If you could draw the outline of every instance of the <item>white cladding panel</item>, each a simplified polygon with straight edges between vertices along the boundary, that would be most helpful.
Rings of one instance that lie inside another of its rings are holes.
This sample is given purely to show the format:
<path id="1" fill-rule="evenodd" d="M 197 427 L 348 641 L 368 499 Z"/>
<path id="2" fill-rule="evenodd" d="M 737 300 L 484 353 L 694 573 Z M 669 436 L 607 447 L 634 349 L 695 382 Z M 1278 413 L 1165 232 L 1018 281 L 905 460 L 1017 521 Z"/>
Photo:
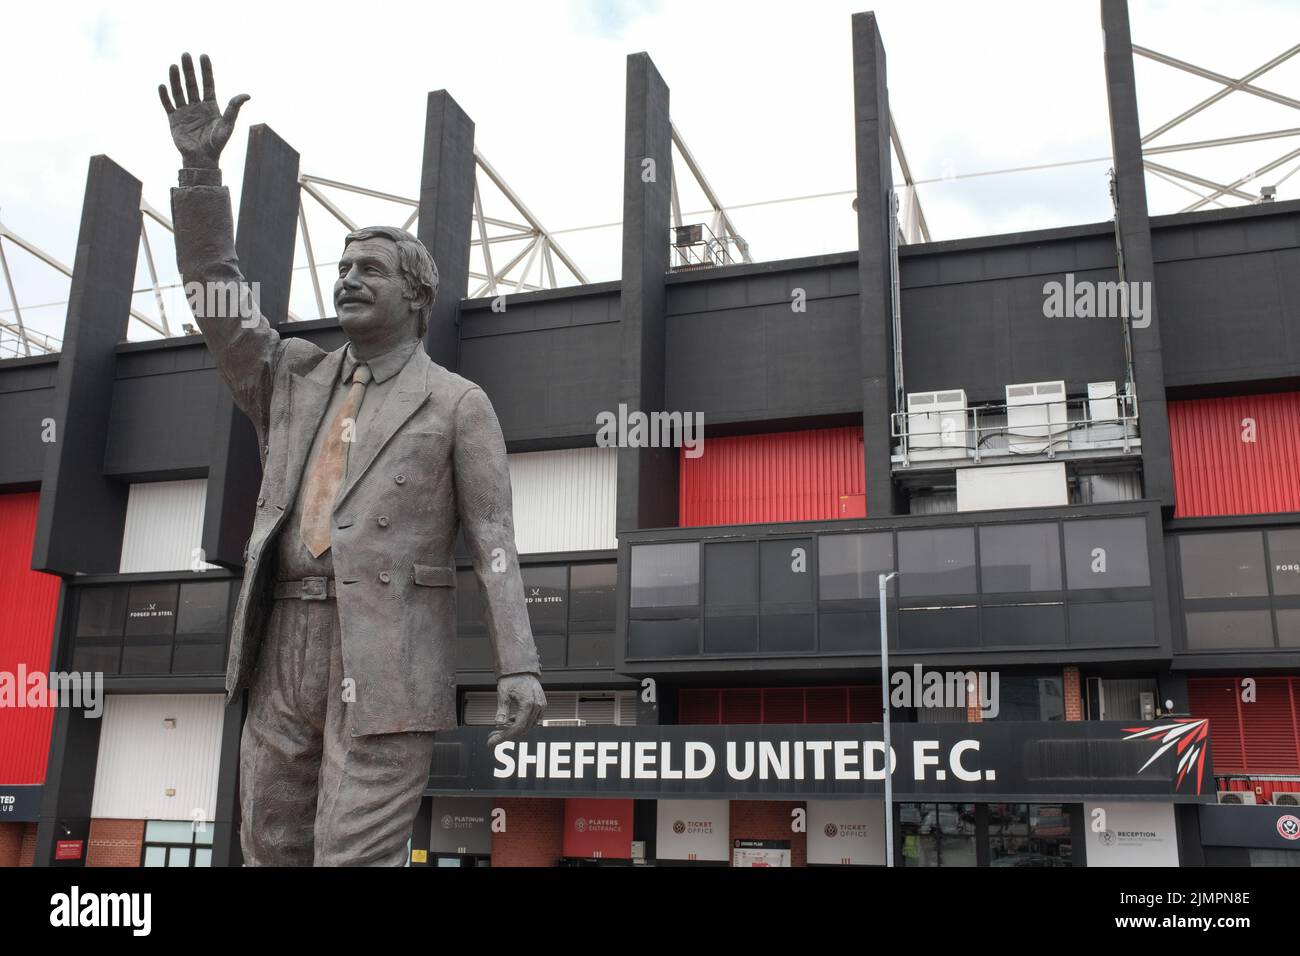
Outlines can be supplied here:
<path id="1" fill-rule="evenodd" d="M 119 572 L 127 573 L 193 570 L 217 567 L 206 563 L 194 565 L 200 545 L 206 498 L 207 479 L 187 480 L 131 484 L 129 492 Z"/>
<path id="2" fill-rule="evenodd" d="M 585 448 L 508 455 L 512 489 L 516 545 L 520 554 L 571 551 L 615 549 L 617 448 Z"/>
<path id="3" fill-rule="evenodd" d="M 1043 507 L 1069 504 L 1069 495 L 1064 462 L 1030 464 L 962 468 L 957 470 L 957 508 L 958 512 L 1015 508 Z"/>
<path id="4" fill-rule="evenodd" d="M 214 819 L 225 699 L 223 695 L 108 695 L 105 702 L 91 815 L 96 818 L 159 820 L 195 820 L 199 811 L 207 821 Z"/>

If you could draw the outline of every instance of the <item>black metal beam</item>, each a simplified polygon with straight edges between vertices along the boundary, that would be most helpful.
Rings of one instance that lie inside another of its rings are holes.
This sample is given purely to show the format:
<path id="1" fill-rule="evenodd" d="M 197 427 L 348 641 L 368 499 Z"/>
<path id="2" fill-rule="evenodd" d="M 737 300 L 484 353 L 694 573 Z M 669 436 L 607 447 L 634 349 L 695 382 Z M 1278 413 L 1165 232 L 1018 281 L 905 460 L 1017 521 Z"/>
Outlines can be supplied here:
<path id="1" fill-rule="evenodd" d="M 444 89 L 428 94 L 419 208 L 418 235 L 435 260 L 439 273 L 439 287 L 426 337 L 426 349 L 435 362 L 452 370 L 459 365 L 459 305 L 467 294 L 471 228 L 476 167 L 474 155 L 474 123 Z"/>
<path id="2" fill-rule="evenodd" d="M 1167 515 L 1173 512 L 1175 502 L 1159 316 L 1150 225 L 1148 213 L 1127 0 L 1102 0 L 1101 7 L 1110 126 L 1118 202 L 1119 235 L 1124 266 L 1123 281 L 1144 283 L 1148 311 L 1140 328 L 1134 327 L 1131 334 L 1135 382 L 1138 394 L 1145 496 L 1160 501 Z"/>
<path id="3" fill-rule="evenodd" d="M 880 516 L 899 513 L 898 497 L 891 475 L 892 442 L 890 416 L 894 409 L 894 348 L 890 246 L 892 179 L 889 111 L 885 54 L 875 16 L 871 12 L 853 15 L 852 26 L 857 197 L 860 346 L 867 515 Z"/>
<path id="4" fill-rule="evenodd" d="M 627 57 L 622 244 L 621 320 L 622 356 L 619 401 L 631 411 L 650 413 L 665 410 L 666 335 L 665 328 L 672 171 L 669 89 L 646 52 Z M 677 524 L 678 454 L 675 448 L 620 448 L 618 457 L 617 525 L 618 530 L 671 526 Z"/>
<path id="5" fill-rule="evenodd" d="M 142 224 L 141 183 L 105 155 L 90 159 L 51 417 L 56 425 L 56 440 L 46 451 L 42 475 L 42 490 L 32 557 L 33 569 L 65 575 L 112 572 L 118 570 L 128 491 L 126 486 L 103 476 L 116 366 L 116 345 L 126 338 Z"/>

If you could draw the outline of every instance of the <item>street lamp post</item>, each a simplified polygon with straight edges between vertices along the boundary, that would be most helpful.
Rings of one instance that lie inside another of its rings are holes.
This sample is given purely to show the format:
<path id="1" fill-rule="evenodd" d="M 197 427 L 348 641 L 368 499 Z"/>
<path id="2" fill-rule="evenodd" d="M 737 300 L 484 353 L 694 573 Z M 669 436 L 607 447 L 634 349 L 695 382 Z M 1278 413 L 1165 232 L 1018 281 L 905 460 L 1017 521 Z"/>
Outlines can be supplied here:
<path id="1" fill-rule="evenodd" d="M 888 638 L 887 615 L 887 583 L 899 573 L 895 571 L 879 575 L 879 603 L 882 711 L 885 772 L 885 850 L 887 867 L 894 867 L 892 805 L 892 755 L 889 692 Z"/>

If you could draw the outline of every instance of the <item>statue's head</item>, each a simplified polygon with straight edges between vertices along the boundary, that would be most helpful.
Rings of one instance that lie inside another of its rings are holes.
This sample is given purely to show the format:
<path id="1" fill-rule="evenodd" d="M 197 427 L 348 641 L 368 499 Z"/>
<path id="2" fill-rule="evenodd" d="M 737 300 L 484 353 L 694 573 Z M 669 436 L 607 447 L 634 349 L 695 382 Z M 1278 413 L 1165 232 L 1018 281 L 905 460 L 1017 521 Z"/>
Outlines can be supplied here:
<path id="1" fill-rule="evenodd" d="M 357 230 L 346 237 L 344 253 L 339 262 L 339 277 L 334 286 L 334 300 L 340 324 L 350 339 L 397 340 L 425 337 L 439 281 L 437 268 L 426 247 L 413 235 L 397 227 L 375 226 Z"/>

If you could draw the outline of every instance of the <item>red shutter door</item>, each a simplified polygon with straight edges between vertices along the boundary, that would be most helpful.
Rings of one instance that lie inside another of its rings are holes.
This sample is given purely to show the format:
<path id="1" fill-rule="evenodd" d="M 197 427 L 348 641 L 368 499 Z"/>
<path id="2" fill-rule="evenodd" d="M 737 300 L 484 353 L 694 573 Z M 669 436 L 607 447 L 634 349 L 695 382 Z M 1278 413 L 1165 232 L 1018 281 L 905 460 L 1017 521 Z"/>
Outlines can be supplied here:
<path id="1" fill-rule="evenodd" d="M 716 689 L 705 689 L 689 688 L 678 691 L 678 724 L 715 725 L 721 723 L 720 696 Z"/>
<path id="2" fill-rule="evenodd" d="M 1193 716 L 1209 718 L 1213 767 L 1216 774 L 1246 774 L 1259 775 L 1300 773 L 1300 741 L 1297 729 L 1298 692 L 1300 679 L 1283 678 L 1256 678 L 1256 699 L 1252 702 L 1241 701 L 1241 678 L 1189 678 L 1187 687 Z"/>
<path id="3" fill-rule="evenodd" d="M 757 724 L 762 722 L 762 691 L 757 689 L 738 689 L 730 688 L 722 691 L 722 724 Z"/>
<path id="4" fill-rule="evenodd" d="M 800 688 L 774 688 L 763 691 L 763 707 L 762 722 L 766 724 L 799 724 L 805 722 L 804 690 Z"/>
<path id="5" fill-rule="evenodd" d="M 1209 719 L 1212 760 L 1215 773 L 1243 773 L 1247 769 L 1238 708 L 1238 683 L 1230 678 L 1189 678 L 1187 685 L 1192 716 Z"/>
<path id="6" fill-rule="evenodd" d="M 1289 678 L 1257 678 L 1257 699 L 1252 703 L 1242 703 L 1240 708 L 1245 741 L 1247 765 L 1251 773 L 1300 774 L 1300 754 L 1298 750 L 1292 709 L 1291 682 Z"/>

